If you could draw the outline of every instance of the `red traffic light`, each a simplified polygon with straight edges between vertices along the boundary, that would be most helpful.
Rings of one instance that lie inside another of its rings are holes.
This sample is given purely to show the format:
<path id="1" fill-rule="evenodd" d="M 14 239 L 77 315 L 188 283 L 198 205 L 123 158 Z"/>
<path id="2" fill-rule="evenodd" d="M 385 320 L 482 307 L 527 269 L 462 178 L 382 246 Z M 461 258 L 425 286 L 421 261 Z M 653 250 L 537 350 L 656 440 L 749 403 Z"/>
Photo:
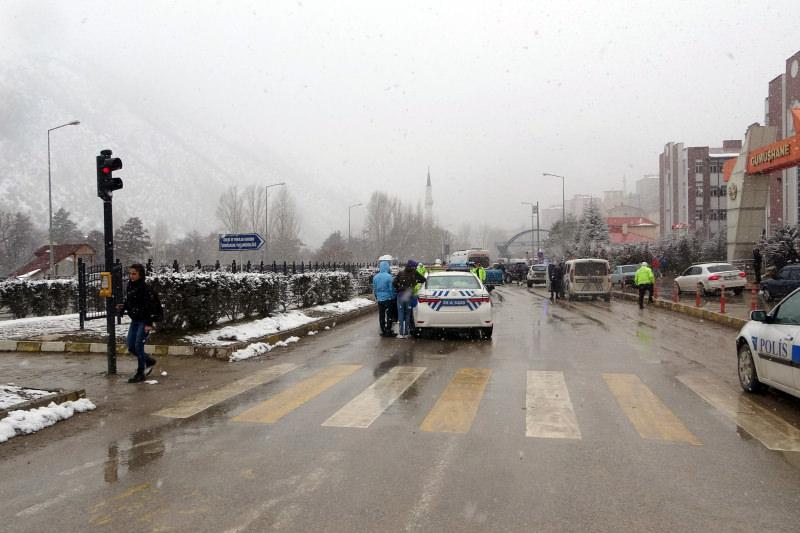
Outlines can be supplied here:
<path id="1" fill-rule="evenodd" d="M 103 173 L 106 174 L 110 174 L 111 172 L 111 168 L 107 167 L 103 167 L 102 170 Z"/>

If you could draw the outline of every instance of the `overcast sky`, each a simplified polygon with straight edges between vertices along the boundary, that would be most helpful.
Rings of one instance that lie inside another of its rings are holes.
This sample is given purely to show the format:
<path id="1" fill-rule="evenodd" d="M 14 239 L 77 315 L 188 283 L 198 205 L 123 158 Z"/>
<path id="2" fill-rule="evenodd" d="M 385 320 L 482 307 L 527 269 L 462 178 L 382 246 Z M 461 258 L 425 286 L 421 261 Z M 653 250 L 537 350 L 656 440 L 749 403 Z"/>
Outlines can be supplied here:
<path id="1" fill-rule="evenodd" d="M 22 55 L 67 57 L 85 67 L 85 77 L 100 84 L 112 82 L 123 97 L 141 104 L 141 113 L 167 120 L 184 132 L 212 131 L 255 152 L 267 147 L 300 173 L 350 185 L 359 201 L 378 188 L 414 201 L 422 198 L 427 167 L 431 168 L 438 217 L 454 229 L 465 216 L 486 218 L 506 228 L 526 223 L 529 212 L 520 200 L 560 203 L 561 180 L 541 177 L 543 171 L 567 175 L 567 195 L 621 188 L 624 175 L 630 185 L 644 174 L 658 173 L 658 154 L 668 140 L 697 145 L 719 145 L 722 139 L 741 138 L 748 124 L 762 120 L 768 80 L 784 71 L 784 60 L 800 48 L 798 1 L 715 1 L 451 2 L 331 2 L 157 1 L 113 2 L 0 0 L 0 59 L 10 63 Z"/>

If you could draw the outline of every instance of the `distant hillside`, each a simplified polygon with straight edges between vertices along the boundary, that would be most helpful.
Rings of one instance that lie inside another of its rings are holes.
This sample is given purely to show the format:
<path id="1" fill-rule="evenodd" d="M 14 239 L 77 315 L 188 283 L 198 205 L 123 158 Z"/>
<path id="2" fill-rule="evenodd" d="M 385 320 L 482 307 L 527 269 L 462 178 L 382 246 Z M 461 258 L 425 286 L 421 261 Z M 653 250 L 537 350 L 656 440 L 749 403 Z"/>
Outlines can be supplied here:
<path id="1" fill-rule="evenodd" d="M 204 232 L 220 229 L 214 214 L 219 194 L 229 185 L 265 184 L 279 180 L 286 181 L 301 210 L 302 222 L 301 239 L 314 247 L 340 224 L 348 196 L 347 191 L 316 183 L 266 150 L 257 154 L 232 145 L 220 136 L 198 129 L 198 125 L 182 122 L 179 127 L 170 123 L 170 117 L 159 117 L 143 102 L 120 101 L 113 92 L 84 78 L 63 61 L 51 60 L 47 63 L 20 60 L 13 64 L 0 65 L 0 206 L 15 210 L 30 211 L 39 226 L 47 225 L 47 129 L 72 120 L 81 120 L 81 126 L 67 127 L 51 133 L 52 176 L 54 209 L 65 206 L 84 230 L 101 228 L 102 204 L 95 194 L 94 157 L 100 149 L 109 148 L 124 161 L 124 169 L 117 174 L 124 178 L 125 188 L 115 194 L 116 221 L 120 223 L 129 216 L 139 216 L 151 228 L 159 220 L 169 221 L 175 236 L 194 229 Z"/>

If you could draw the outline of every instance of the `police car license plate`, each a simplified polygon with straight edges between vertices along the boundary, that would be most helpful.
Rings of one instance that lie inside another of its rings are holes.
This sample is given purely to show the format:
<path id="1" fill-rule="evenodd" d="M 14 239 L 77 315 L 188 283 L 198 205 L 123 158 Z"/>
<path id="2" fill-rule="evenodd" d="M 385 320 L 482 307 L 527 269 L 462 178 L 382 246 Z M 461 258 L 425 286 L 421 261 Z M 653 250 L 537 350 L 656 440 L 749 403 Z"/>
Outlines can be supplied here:
<path id="1" fill-rule="evenodd" d="M 735 275 L 727 275 L 723 277 L 725 278 L 723 279 L 727 280 L 731 280 L 736 279 L 737 276 Z"/>
<path id="2" fill-rule="evenodd" d="M 466 300 L 462 299 L 451 299 L 447 300 L 443 300 L 442 303 L 443 306 L 462 306 L 466 305 Z"/>

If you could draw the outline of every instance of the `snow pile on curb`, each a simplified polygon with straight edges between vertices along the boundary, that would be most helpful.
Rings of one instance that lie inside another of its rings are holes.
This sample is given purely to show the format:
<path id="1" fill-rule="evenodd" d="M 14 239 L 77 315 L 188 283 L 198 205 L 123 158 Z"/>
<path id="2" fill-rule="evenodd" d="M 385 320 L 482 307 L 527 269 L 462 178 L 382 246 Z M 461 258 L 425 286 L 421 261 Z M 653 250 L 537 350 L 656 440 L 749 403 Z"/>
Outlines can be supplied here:
<path id="1" fill-rule="evenodd" d="M 263 337 L 298 327 L 319 319 L 308 314 L 312 313 L 325 313 L 331 315 L 336 315 L 356 310 L 374 304 L 372 300 L 365 298 L 355 298 L 351 300 L 312 307 L 302 311 L 295 310 L 283 313 L 277 313 L 273 316 L 214 329 L 205 333 L 182 337 L 191 344 L 224 346 L 232 344 L 238 341 L 246 341 Z"/>
<path id="2" fill-rule="evenodd" d="M 233 352 L 229 357 L 229 362 L 234 362 L 249 359 L 269 352 L 276 347 L 285 347 L 292 343 L 297 343 L 300 339 L 296 336 L 292 336 L 283 341 L 279 341 L 273 345 L 266 343 L 254 343 L 242 349 Z"/>
<path id="3" fill-rule="evenodd" d="M 89 399 L 84 398 L 74 401 L 68 401 L 58 404 L 51 402 L 48 406 L 36 408 L 29 410 L 18 410 L 10 412 L 6 418 L 0 420 L 0 444 L 20 434 L 30 434 L 52 425 L 61 420 L 65 420 L 73 416 L 77 412 L 83 412 L 93 410 L 97 407 Z"/>
<path id="4" fill-rule="evenodd" d="M 5 409 L 14 405 L 48 396 L 55 393 L 50 391 L 20 387 L 9 384 L 5 385 L 0 385 L 0 409 Z"/>

